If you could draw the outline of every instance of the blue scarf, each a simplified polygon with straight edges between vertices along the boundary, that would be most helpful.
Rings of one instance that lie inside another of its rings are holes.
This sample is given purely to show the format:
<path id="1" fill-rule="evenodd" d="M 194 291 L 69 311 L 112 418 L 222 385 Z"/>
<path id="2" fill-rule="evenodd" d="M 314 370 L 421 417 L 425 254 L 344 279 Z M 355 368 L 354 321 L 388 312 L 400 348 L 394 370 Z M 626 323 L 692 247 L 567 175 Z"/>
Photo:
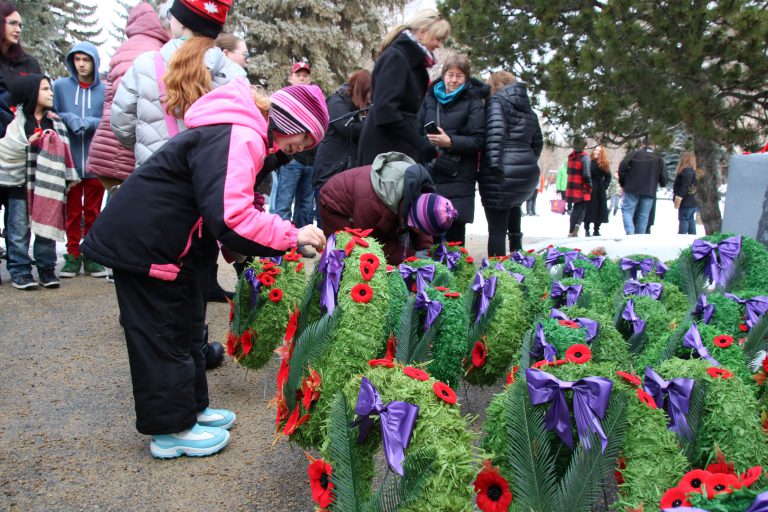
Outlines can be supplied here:
<path id="1" fill-rule="evenodd" d="M 434 94 L 436 98 L 442 105 L 446 105 L 450 103 L 455 100 L 458 95 L 466 86 L 466 82 L 459 87 L 450 94 L 446 93 L 444 81 L 440 81 L 433 87 Z"/>

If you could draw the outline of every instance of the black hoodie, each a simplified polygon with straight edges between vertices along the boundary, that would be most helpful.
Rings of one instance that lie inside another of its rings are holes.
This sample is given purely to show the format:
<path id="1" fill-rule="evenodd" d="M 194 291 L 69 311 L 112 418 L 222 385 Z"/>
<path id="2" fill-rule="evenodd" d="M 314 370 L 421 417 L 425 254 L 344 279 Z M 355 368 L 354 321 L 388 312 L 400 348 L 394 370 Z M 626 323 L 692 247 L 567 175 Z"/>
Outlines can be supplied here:
<path id="1" fill-rule="evenodd" d="M 27 137 L 31 136 L 36 128 L 47 129 L 54 129 L 53 121 L 46 116 L 41 119 L 39 125 L 34 116 L 37 107 L 39 94 L 40 84 L 44 79 L 50 81 L 48 78 L 38 74 L 23 75 L 16 78 L 11 86 L 10 95 L 11 105 L 17 108 L 21 107 L 26 118 L 25 131 Z"/>

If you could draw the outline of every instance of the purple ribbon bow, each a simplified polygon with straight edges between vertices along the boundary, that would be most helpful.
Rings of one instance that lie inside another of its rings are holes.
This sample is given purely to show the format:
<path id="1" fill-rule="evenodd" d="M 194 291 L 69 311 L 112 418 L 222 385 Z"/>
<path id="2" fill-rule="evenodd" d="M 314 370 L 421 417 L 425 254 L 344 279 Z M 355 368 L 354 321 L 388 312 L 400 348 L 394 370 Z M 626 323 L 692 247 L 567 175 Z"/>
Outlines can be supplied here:
<path id="1" fill-rule="evenodd" d="M 652 396 L 657 407 L 665 410 L 670 419 L 667 427 L 680 436 L 684 436 L 690 440 L 693 434 L 688 424 L 686 416 L 689 410 L 691 397 L 695 381 L 688 378 L 674 378 L 667 381 L 658 375 L 650 366 L 646 366 L 643 389 Z"/>
<path id="2" fill-rule="evenodd" d="M 720 363 L 712 357 L 704 346 L 699 332 L 696 323 L 693 322 L 686 333 L 683 338 L 683 346 L 690 348 L 696 351 L 702 359 L 709 361 L 713 366 L 720 366 Z"/>
<path id="3" fill-rule="evenodd" d="M 254 307 L 257 301 L 260 287 L 261 283 L 256 276 L 255 271 L 251 268 L 249 268 L 244 271 L 244 277 L 246 281 L 250 284 L 252 288 L 251 301 L 251 307 Z"/>
<path id="4" fill-rule="evenodd" d="M 490 261 L 487 259 L 489 258 L 483 258 L 481 261 L 481 263 L 479 269 L 482 270 L 490 267 Z"/>
<path id="5" fill-rule="evenodd" d="M 653 270 L 655 263 L 654 258 L 648 258 L 638 261 L 628 258 L 621 258 L 620 263 L 621 269 L 629 272 L 632 279 L 637 279 L 639 270 L 646 274 Z"/>
<path id="6" fill-rule="evenodd" d="M 535 266 L 536 260 L 534 256 L 528 256 L 523 254 L 518 251 L 511 253 L 510 258 L 514 261 L 528 268 L 532 268 Z"/>
<path id="7" fill-rule="evenodd" d="M 495 295 L 497 276 L 492 276 L 487 279 L 483 277 L 481 272 L 477 272 L 473 281 L 472 288 L 476 293 L 480 291 L 478 298 L 478 308 L 476 320 L 477 324 L 487 311 L 491 300 Z"/>
<path id="8" fill-rule="evenodd" d="M 550 293 L 550 297 L 555 301 L 556 307 L 562 307 L 565 298 L 565 305 L 569 307 L 575 306 L 582 291 L 582 284 L 563 285 L 559 280 L 552 283 Z"/>
<path id="9" fill-rule="evenodd" d="M 583 279 L 585 272 L 585 267 L 575 267 L 572 261 L 567 263 L 566 264 L 564 270 L 564 275 L 565 275 L 580 279 Z"/>
<path id="10" fill-rule="evenodd" d="M 422 290 L 416 294 L 415 305 L 415 309 L 426 309 L 426 314 L 424 324 L 424 331 L 427 331 L 434 323 L 443 309 L 443 304 L 436 300 L 430 300 L 426 292 Z"/>
<path id="11" fill-rule="evenodd" d="M 267 257 L 266 259 L 271 261 L 277 265 L 281 265 L 282 263 L 283 256 L 276 256 L 272 257 Z"/>
<path id="12" fill-rule="evenodd" d="M 696 318 L 701 319 L 705 324 L 709 324 L 715 311 L 715 304 L 708 304 L 706 294 L 701 294 L 697 301 L 696 306 L 693 313 Z"/>
<path id="13" fill-rule="evenodd" d="M 502 263 L 496 263 L 495 268 L 497 270 L 502 271 L 507 273 L 513 277 L 519 282 L 517 283 L 523 283 L 525 279 L 525 275 L 507 270 L 503 265 Z"/>
<path id="14" fill-rule="evenodd" d="M 582 254 L 580 258 L 591 262 L 595 267 L 598 271 L 603 265 L 606 259 L 606 256 L 596 256 L 598 255 L 590 256 L 586 256 Z"/>
<path id="15" fill-rule="evenodd" d="M 633 299 L 629 299 L 623 311 L 622 310 L 621 318 L 630 322 L 633 324 L 633 330 L 634 334 L 638 334 L 644 331 L 645 325 L 645 321 L 638 317 L 634 310 L 634 303 Z"/>
<path id="16" fill-rule="evenodd" d="M 530 353 L 531 357 L 538 360 L 543 355 L 546 361 L 553 362 L 556 360 L 557 354 L 556 348 L 547 342 L 545 337 L 542 323 L 540 321 L 537 325 L 534 345 Z"/>
<path id="17" fill-rule="evenodd" d="M 552 308 L 550 314 L 550 318 L 554 318 L 567 321 L 573 321 L 586 330 L 585 342 L 588 343 L 592 341 L 598 334 L 599 326 L 599 322 L 585 317 L 576 318 L 572 320 L 565 314 L 558 309 Z"/>
<path id="18" fill-rule="evenodd" d="M 404 452 L 408 445 L 419 413 L 419 407 L 410 403 L 399 401 L 391 401 L 385 407 L 377 390 L 367 378 L 363 377 L 361 383 L 355 411 L 358 416 L 352 426 L 360 425 L 357 442 L 362 443 L 367 437 L 373 424 L 373 419 L 370 415 L 379 414 L 383 444 L 388 465 L 397 473 L 402 476 L 404 475 L 402 464 L 404 460 Z"/>
<path id="19" fill-rule="evenodd" d="M 461 253 L 457 251 L 449 251 L 444 243 L 441 243 L 435 251 L 433 257 L 434 260 L 445 264 L 449 270 L 453 270 L 456 266 L 461 256 Z"/>
<path id="20" fill-rule="evenodd" d="M 661 261 L 660 260 L 656 262 L 655 271 L 655 272 L 659 277 L 663 279 L 668 271 L 668 267 Z"/>
<path id="21" fill-rule="evenodd" d="M 625 296 L 631 295 L 644 296 L 649 297 L 655 300 L 659 300 L 660 297 L 663 290 L 663 284 L 654 282 L 646 283 L 641 283 L 633 279 L 629 279 L 625 284 L 623 290 Z"/>
<path id="22" fill-rule="evenodd" d="M 595 434 L 600 438 L 603 452 L 607 446 L 608 440 L 600 422 L 606 412 L 613 385 L 612 381 L 603 377 L 588 377 L 580 379 L 574 382 L 562 381 L 545 372 L 530 368 L 526 370 L 526 375 L 531 402 L 534 405 L 552 402 L 545 416 L 545 425 L 550 430 L 556 430 L 558 436 L 569 448 L 573 449 L 573 437 L 569 410 L 564 391 L 569 389 L 573 391 L 573 410 L 576 423 L 576 430 L 586 449 L 590 448 L 590 439 L 589 434 Z"/>
<path id="23" fill-rule="evenodd" d="M 692 245 L 692 251 L 694 260 L 699 260 L 704 258 L 708 258 L 704 271 L 710 282 L 714 282 L 719 286 L 724 287 L 731 276 L 732 272 L 731 265 L 740 253 L 742 240 L 740 236 L 735 236 L 725 239 L 717 244 L 701 239 L 695 240 Z"/>
<path id="24" fill-rule="evenodd" d="M 765 491 L 758 495 L 757 495 L 755 499 L 746 512 L 768 512 L 768 491 Z"/>
<path id="25" fill-rule="evenodd" d="M 562 252 L 555 248 L 548 248 L 545 258 L 545 262 L 548 270 L 554 265 L 557 264 L 560 257 L 562 256 L 566 264 L 576 259 L 581 253 L 577 251 L 568 251 Z"/>
<path id="26" fill-rule="evenodd" d="M 431 282 L 433 280 L 435 272 L 435 265 L 427 265 L 419 268 L 415 268 L 405 264 L 399 264 L 398 270 L 402 277 L 410 287 L 412 280 L 415 274 L 416 287 L 416 291 L 420 292 L 424 290 L 427 284 L 427 281 Z"/>
<path id="27" fill-rule="evenodd" d="M 768 310 L 768 296 L 758 296 L 747 299 L 743 299 L 731 293 L 725 293 L 724 297 L 735 301 L 740 304 L 745 306 L 745 314 L 746 318 L 745 322 L 749 329 L 752 329 L 762 315 L 763 316 Z"/>
<path id="28" fill-rule="evenodd" d="M 338 290 L 340 281 L 345 264 L 344 259 L 346 255 L 345 251 L 335 249 L 335 232 L 327 240 L 326 247 L 318 264 L 318 270 L 324 274 L 321 284 L 320 295 L 320 300 L 321 306 L 325 307 L 328 314 L 332 314 L 335 309 Z"/>

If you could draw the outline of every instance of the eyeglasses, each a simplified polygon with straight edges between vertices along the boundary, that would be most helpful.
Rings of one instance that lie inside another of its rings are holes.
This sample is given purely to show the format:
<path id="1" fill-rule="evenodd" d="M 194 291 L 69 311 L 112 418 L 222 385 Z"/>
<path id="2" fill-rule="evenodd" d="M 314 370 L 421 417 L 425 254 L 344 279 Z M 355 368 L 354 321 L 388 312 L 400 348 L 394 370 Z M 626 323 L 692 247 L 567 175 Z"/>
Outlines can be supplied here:
<path id="1" fill-rule="evenodd" d="M 235 52 L 241 55 L 245 60 L 249 60 L 251 57 L 250 53 L 247 51 L 243 52 Z"/>
<path id="2" fill-rule="evenodd" d="M 14 20 L 10 20 L 6 21 L 6 24 L 12 27 L 18 27 L 20 31 L 21 30 L 23 29 L 23 25 L 21 22 Z"/>

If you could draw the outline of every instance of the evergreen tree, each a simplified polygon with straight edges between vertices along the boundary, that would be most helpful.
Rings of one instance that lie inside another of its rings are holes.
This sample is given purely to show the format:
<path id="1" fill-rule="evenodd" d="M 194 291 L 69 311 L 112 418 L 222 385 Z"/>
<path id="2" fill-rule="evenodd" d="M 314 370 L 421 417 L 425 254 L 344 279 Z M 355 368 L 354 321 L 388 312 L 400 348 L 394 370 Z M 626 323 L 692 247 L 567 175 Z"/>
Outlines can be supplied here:
<path id="1" fill-rule="evenodd" d="M 530 84 L 534 93 L 545 93 L 547 101 L 543 109 L 546 117 L 602 141 L 617 143 L 633 141 L 649 133 L 656 142 L 668 145 L 679 128 L 691 135 L 697 160 L 705 175 L 698 185 L 698 198 L 707 234 L 719 231 L 721 224 L 717 186 L 719 177 L 717 145 L 755 147 L 768 128 L 768 90 L 765 79 L 768 73 L 768 5 L 764 2 L 741 0 L 714 2 L 707 0 L 677 0 L 673 1 L 637 0 L 585 1 L 563 0 L 442 0 L 437 3 L 450 18 L 456 38 L 473 49 L 473 59 L 487 67 L 499 66 L 513 71 Z"/>

